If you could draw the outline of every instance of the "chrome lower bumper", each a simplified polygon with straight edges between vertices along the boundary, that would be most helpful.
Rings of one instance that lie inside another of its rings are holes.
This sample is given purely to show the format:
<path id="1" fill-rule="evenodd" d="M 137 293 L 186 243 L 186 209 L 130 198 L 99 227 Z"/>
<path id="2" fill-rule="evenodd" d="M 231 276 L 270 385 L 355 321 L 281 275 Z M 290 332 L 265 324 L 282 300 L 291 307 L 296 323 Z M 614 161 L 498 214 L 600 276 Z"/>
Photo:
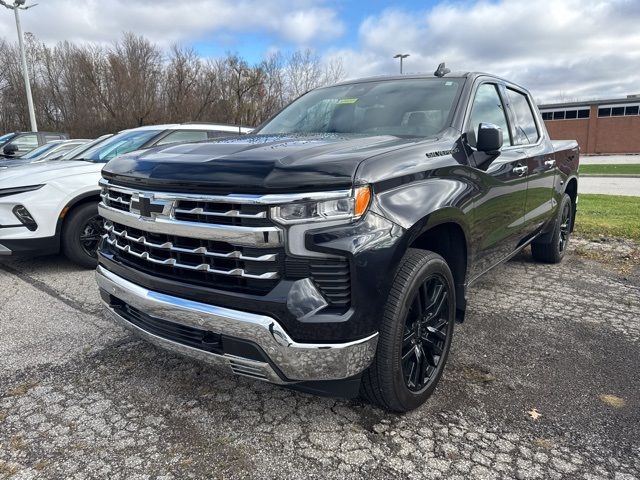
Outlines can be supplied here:
<path id="1" fill-rule="evenodd" d="M 1 244 L 0 245 L 0 256 L 7 256 L 12 255 L 12 251 L 8 248 Z"/>
<path id="2" fill-rule="evenodd" d="M 369 366 L 375 354 L 378 337 L 377 333 L 363 339 L 339 344 L 318 344 L 298 343 L 292 340 L 278 322 L 268 316 L 239 311 L 188 300 L 152 291 L 130 282 L 99 266 L 96 272 L 96 279 L 100 289 L 129 305 L 153 317 L 179 324 L 210 331 L 231 337 L 253 342 L 262 349 L 276 368 L 272 367 L 270 363 L 257 361 L 226 354 L 221 355 L 200 350 L 153 334 L 129 322 L 105 302 L 105 307 L 116 322 L 155 344 L 173 351 L 228 368 L 234 373 L 281 384 L 308 381 L 345 379 L 359 373 Z"/>

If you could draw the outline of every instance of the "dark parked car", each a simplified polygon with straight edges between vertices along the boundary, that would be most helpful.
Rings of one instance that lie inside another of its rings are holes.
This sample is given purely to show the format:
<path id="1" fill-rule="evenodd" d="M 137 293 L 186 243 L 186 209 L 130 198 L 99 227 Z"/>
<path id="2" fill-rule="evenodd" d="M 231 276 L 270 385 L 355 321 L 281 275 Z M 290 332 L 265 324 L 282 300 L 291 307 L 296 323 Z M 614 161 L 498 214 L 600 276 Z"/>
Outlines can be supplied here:
<path id="1" fill-rule="evenodd" d="M 535 260 L 556 263 L 565 255 L 576 212 L 578 185 L 578 147 L 575 141 L 552 142 L 528 90 L 498 77 L 479 73 L 450 74 L 441 67 L 434 76 L 409 76 L 365 79 L 314 90 L 301 97 L 250 136 L 132 153 L 116 159 L 104 166 L 100 209 L 107 233 L 100 248 L 97 280 L 106 309 L 117 322 L 157 345 L 221 366 L 236 374 L 314 392 L 361 396 L 389 410 L 405 411 L 418 407 L 430 396 L 442 374 L 450 348 L 455 322 L 465 318 L 467 288 L 483 274 L 530 244 Z"/>
<path id="2" fill-rule="evenodd" d="M 1 150 L 0 157 L 19 157 L 32 150 L 51 141 L 69 139 L 68 135 L 63 133 L 49 132 L 15 132 L 0 136 L 0 148 Z"/>

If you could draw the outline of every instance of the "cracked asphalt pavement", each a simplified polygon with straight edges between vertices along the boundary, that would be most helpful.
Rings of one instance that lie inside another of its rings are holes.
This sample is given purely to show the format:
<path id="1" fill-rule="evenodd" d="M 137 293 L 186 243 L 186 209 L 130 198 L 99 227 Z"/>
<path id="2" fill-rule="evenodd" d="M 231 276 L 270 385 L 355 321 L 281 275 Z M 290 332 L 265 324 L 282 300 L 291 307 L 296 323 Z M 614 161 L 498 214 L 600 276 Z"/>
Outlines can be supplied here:
<path id="1" fill-rule="evenodd" d="M 627 269 L 630 256 L 617 248 L 610 256 L 590 255 L 592 242 L 574 242 L 570 253 L 561 265 L 536 265 L 527 251 L 492 272 L 471 289 L 466 323 L 456 326 L 451 357 L 436 393 L 422 408 L 405 415 L 390 414 L 361 402 L 317 397 L 219 372 L 211 367 L 153 348 L 108 321 L 101 312 L 92 272 L 80 270 L 58 257 L 0 261 L 0 478 L 130 479 L 159 478 L 307 478 L 586 479 L 640 479 L 640 278 L 637 265 Z"/>

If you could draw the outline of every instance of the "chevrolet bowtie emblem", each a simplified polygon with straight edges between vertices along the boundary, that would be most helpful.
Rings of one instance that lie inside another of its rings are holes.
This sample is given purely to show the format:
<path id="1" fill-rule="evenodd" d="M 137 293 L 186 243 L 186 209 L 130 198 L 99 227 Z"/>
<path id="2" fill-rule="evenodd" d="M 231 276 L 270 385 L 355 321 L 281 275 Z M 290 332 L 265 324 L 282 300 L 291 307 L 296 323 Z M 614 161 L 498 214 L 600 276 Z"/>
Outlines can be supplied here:
<path id="1" fill-rule="evenodd" d="M 130 209 L 132 213 L 138 213 L 142 217 L 155 218 L 158 214 L 162 214 L 167 203 L 166 201 L 154 201 L 153 197 L 142 195 L 134 195 L 131 201 L 131 205 Z"/>

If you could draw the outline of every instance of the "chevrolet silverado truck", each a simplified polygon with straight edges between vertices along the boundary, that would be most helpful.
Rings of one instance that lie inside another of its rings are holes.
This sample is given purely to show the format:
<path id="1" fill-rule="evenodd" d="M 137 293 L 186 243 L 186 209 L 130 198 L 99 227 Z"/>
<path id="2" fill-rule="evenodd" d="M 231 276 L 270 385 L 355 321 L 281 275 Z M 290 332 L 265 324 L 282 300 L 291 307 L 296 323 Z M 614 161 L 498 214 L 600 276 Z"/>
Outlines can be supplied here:
<path id="1" fill-rule="evenodd" d="M 433 76 L 380 77 L 347 82 L 309 91 L 248 136 L 130 153 L 109 162 L 102 171 L 100 214 L 106 221 L 96 276 L 105 308 L 116 322 L 161 347 L 211 363 L 235 374 L 321 394 L 362 397 L 388 410 L 403 412 L 419 407 L 432 393 L 442 374 L 451 345 L 455 322 L 464 320 L 468 285 L 530 244 L 535 260 L 553 263 L 563 260 L 574 222 L 578 196 L 578 147 L 575 141 L 552 142 L 528 90 L 498 77 L 480 73 L 451 74 L 441 67 Z"/>

